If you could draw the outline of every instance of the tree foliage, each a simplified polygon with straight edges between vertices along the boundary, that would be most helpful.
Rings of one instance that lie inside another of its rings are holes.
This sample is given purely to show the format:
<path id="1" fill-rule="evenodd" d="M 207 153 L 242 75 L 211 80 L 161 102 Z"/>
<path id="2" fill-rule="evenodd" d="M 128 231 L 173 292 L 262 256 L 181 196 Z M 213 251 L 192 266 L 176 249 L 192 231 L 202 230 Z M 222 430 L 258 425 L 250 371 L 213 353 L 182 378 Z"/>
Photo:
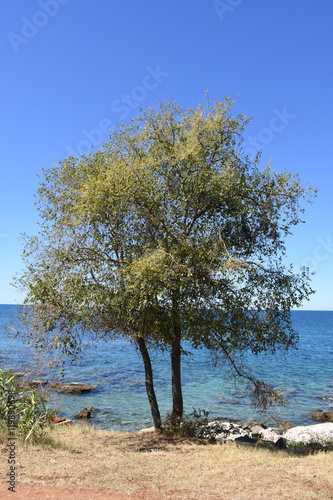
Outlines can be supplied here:
<path id="1" fill-rule="evenodd" d="M 149 108 L 138 117 L 118 127 L 100 150 L 79 158 L 69 157 L 45 171 L 37 195 L 42 227 L 38 235 L 25 239 L 26 270 L 17 282 L 27 290 L 26 302 L 33 305 L 33 340 L 42 344 L 47 341 L 73 355 L 79 347 L 78 332 L 84 330 L 100 336 L 124 335 L 137 343 L 145 363 L 147 388 L 156 427 L 160 420 L 155 396 L 148 347 L 152 345 L 170 350 L 174 417 L 182 417 L 181 362 L 183 341 L 189 341 L 194 348 L 205 346 L 232 362 L 236 353 L 250 350 L 255 353 L 296 346 L 297 336 L 290 322 L 290 310 L 298 306 L 312 293 L 306 269 L 295 272 L 285 265 L 285 239 L 301 221 L 303 199 L 309 200 L 314 192 L 302 185 L 297 175 L 287 171 L 275 173 L 270 166 L 260 169 L 260 153 L 252 161 L 242 150 L 242 134 L 249 121 L 244 115 L 232 116 L 232 100 L 211 103 L 207 96 L 205 102 L 194 109 L 185 109 L 172 100 L 161 103 L 156 110 Z"/>

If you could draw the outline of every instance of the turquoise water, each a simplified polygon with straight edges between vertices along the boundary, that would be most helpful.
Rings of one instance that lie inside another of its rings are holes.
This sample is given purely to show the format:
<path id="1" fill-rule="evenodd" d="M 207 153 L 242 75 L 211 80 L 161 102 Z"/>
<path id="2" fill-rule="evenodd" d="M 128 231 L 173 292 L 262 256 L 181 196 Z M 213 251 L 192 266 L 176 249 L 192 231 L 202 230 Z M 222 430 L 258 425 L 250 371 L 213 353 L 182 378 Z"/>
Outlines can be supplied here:
<path id="1" fill-rule="evenodd" d="M 258 412 L 251 406 L 245 385 L 235 380 L 223 365 L 213 368 L 209 352 L 203 349 L 183 358 L 183 384 L 185 412 L 191 412 L 193 407 L 211 411 L 209 418 L 220 417 L 237 421 L 258 419 L 272 425 L 285 419 L 293 425 L 302 425 L 313 423 L 308 414 L 313 410 L 319 408 L 324 410 L 333 407 L 333 311 L 294 311 L 292 315 L 294 326 L 300 336 L 299 349 L 286 354 L 278 353 L 271 355 L 245 355 L 245 361 L 254 375 L 277 387 L 281 387 L 287 400 L 287 407 L 271 408 L 264 414 Z M 4 333 L 4 326 L 14 318 L 18 310 L 17 306 L 0 304 L 0 367 L 21 372 L 34 371 L 34 378 L 47 380 L 78 381 L 89 383 L 97 388 L 90 393 L 78 395 L 51 393 L 53 406 L 59 408 L 59 415 L 71 418 L 83 407 L 93 406 L 96 410 L 93 414 L 92 422 L 100 427 L 118 430 L 135 430 L 151 425 L 150 411 L 145 390 L 143 368 L 140 355 L 132 344 L 119 339 L 111 342 L 100 341 L 84 353 L 84 357 L 74 365 L 67 363 L 64 378 L 50 371 L 45 360 L 21 342 Z M 157 397 L 163 417 L 171 408 L 171 398 L 169 358 L 167 353 L 152 352 L 152 356 Z"/>

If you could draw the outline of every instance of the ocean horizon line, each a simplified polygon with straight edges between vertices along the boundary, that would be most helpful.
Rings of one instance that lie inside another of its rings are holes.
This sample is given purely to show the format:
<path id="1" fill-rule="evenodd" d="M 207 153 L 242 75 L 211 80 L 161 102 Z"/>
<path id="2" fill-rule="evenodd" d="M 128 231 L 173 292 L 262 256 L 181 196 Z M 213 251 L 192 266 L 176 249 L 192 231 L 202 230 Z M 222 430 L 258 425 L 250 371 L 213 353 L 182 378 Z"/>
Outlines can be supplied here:
<path id="1" fill-rule="evenodd" d="M 309 309 L 300 308 L 296 309 L 291 309 L 291 312 L 301 311 L 304 312 L 333 312 L 333 309 Z M 23 304 L 11 302 L 7 303 L 7 302 L 5 303 L 0 303 L 0 306 L 16 306 L 33 305 L 31 304 Z"/>

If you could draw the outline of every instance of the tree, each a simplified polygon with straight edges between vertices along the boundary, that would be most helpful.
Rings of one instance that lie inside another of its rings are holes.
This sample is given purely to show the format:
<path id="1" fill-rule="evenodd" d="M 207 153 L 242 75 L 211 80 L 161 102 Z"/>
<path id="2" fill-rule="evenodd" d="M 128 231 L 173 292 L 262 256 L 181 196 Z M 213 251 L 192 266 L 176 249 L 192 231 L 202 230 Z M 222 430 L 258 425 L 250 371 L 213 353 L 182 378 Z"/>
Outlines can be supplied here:
<path id="1" fill-rule="evenodd" d="M 172 100 L 161 103 L 156 111 L 149 108 L 127 124 L 121 124 L 110 136 L 110 141 L 97 151 L 79 158 L 69 157 L 46 171 L 38 191 L 38 206 L 41 218 L 41 230 L 37 236 L 26 238 L 24 256 L 27 268 L 17 283 L 27 289 L 26 303 L 33 305 L 33 340 L 42 344 L 47 340 L 73 356 L 79 347 L 79 331 L 91 332 L 98 336 L 122 334 L 136 343 L 144 361 L 147 391 L 155 427 L 160 427 L 161 420 L 154 391 L 153 376 L 148 347 L 153 345 L 170 351 L 173 407 L 172 414 L 175 419 L 183 415 L 181 372 L 182 345 L 186 339 L 195 348 L 205 345 L 215 353 L 221 353 L 242 374 L 235 361 L 235 354 L 249 350 L 256 353 L 290 348 L 296 346 L 297 336 L 291 325 L 290 310 L 297 306 L 312 293 L 306 268 L 297 273 L 285 265 L 285 239 L 294 225 L 301 222 L 301 199 L 310 199 L 313 190 L 303 187 L 297 175 L 289 172 L 275 173 L 269 167 L 259 169 L 260 154 L 252 161 L 242 150 L 242 134 L 249 121 L 244 115 L 231 116 L 232 100 L 210 103 L 208 95 L 203 105 L 186 110 Z M 268 388 L 250 377 L 261 395 Z"/>

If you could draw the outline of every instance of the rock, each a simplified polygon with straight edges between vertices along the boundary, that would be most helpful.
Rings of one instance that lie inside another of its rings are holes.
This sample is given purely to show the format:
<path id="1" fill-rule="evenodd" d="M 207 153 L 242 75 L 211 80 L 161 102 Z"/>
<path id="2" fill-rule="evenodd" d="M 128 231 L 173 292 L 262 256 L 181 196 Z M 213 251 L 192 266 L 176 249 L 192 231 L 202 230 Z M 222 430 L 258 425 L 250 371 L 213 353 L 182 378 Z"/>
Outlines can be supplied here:
<path id="1" fill-rule="evenodd" d="M 282 437 L 278 429 L 268 428 L 262 424 L 254 422 L 247 423 L 247 428 L 249 434 L 249 438 L 254 442 L 261 446 L 268 446 L 281 448 L 285 448 L 285 441 Z"/>
<path id="2" fill-rule="evenodd" d="M 312 411 L 310 415 L 312 419 L 316 420 L 317 421 L 325 421 L 324 414 L 323 416 L 323 411 L 321 409 L 317 409 L 317 410 Z"/>
<path id="3" fill-rule="evenodd" d="M 72 420 L 68 419 L 66 419 L 56 424 L 57 426 L 62 425 L 71 425 L 73 424 Z"/>
<path id="4" fill-rule="evenodd" d="M 254 425 L 254 426 L 250 428 L 250 431 L 252 435 L 253 435 L 257 434 L 262 435 L 262 432 L 267 429 L 265 428 L 260 425 Z"/>
<path id="5" fill-rule="evenodd" d="M 52 421 L 55 423 L 60 423 L 64 421 L 65 420 L 66 420 L 65 418 L 54 416 L 53 418 L 52 416 Z"/>
<path id="6" fill-rule="evenodd" d="M 47 384 L 48 383 L 47 381 L 33 380 L 28 380 L 20 382 L 19 383 L 19 387 L 25 389 L 34 389 L 39 388 Z"/>
<path id="7" fill-rule="evenodd" d="M 279 434 L 274 430 L 270 428 L 269 428 L 261 431 L 261 438 L 266 441 L 269 441 L 275 444 L 279 442 L 280 440 L 280 444 L 283 440 L 283 439 L 280 434 Z"/>
<path id="8" fill-rule="evenodd" d="M 241 427 L 244 429 L 248 429 L 252 431 L 253 433 L 252 429 L 256 426 L 258 426 L 263 429 L 266 429 L 267 427 L 266 425 L 260 422 L 254 421 L 250 421 L 242 424 Z"/>
<path id="9" fill-rule="evenodd" d="M 292 427 L 289 423 L 285 421 L 286 422 L 281 422 L 277 429 L 279 431 L 283 433 L 284 432 L 292 428 Z"/>
<path id="10" fill-rule="evenodd" d="M 60 417 L 53 417 L 53 423 L 57 425 L 72 424 L 72 421 L 68 419 Z"/>
<path id="11" fill-rule="evenodd" d="M 229 431 L 233 429 L 235 425 L 228 421 L 211 421 L 213 422 L 209 422 L 207 426 L 210 430 L 220 432 Z"/>
<path id="12" fill-rule="evenodd" d="M 229 422 L 211 421 L 207 426 L 206 430 L 203 432 L 202 437 L 222 442 L 230 441 L 247 440 L 250 438 L 249 431 L 244 429 L 239 425 Z"/>
<path id="13" fill-rule="evenodd" d="M 138 431 L 139 434 L 143 434 L 148 433 L 155 432 L 155 427 L 153 426 L 151 427 L 142 429 Z"/>
<path id="14" fill-rule="evenodd" d="M 209 423 L 206 430 L 203 435 L 203 437 L 212 438 L 220 442 L 233 441 L 237 443 L 253 443 L 257 440 L 260 439 L 264 441 L 270 441 L 272 445 L 278 443 L 281 439 L 281 435 L 276 431 L 270 428 L 269 429 L 263 424 L 256 422 L 247 422 L 240 425 L 229 422 L 224 422 L 214 421 Z"/>
<path id="15" fill-rule="evenodd" d="M 58 383 L 53 383 L 48 385 L 47 388 L 48 389 L 52 391 L 65 393 L 76 394 L 80 394 L 88 392 L 96 388 L 88 384 L 74 382 L 66 383 L 62 383 L 56 382 Z"/>
<path id="16" fill-rule="evenodd" d="M 332 422 L 333 422 L 333 410 L 328 410 L 330 411 L 324 411 L 323 414 L 325 418 L 325 421 Z"/>
<path id="17" fill-rule="evenodd" d="M 315 410 L 310 414 L 311 418 L 317 421 L 326 422 L 333 422 L 333 410 L 325 411 L 318 409 L 319 410 Z"/>
<path id="18" fill-rule="evenodd" d="M 95 409 L 92 407 L 88 407 L 90 408 L 85 408 L 81 409 L 75 417 L 75 418 L 80 419 L 87 419 L 91 418 L 91 412 Z"/>
<path id="19" fill-rule="evenodd" d="M 316 443 L 320 444 L 324 446 L 329 442 L 333 443 L 333 423 L 323 423 L 307 426 L 303 426 L 295 427 L 286 431 L 283 435 L 283 437 L 289 444 L 290 442 L 297 443 L 312 443 L 310 444 Z"/>
<path id="20" fill-rule="evenodd" d="M 235 427 L 231 433 L 225 438 L 227 442 L 228 441 L 235 441 L 239 442 L 244 440 L 244 439 L 248 440 L 247 438 L 251 437 L 247 431 L 243 429 L 239 426 Z M 218 439 L 218 436 L 216 436 L 216 439 Z"/>
<path id="21" fill-rule="evenodd" d="M 247 435 L 240 436 L 235 438 L 234 441 L 237 444 L 248 445 L 252 445 L 256 442 L 250 436 L 246 434 Z"/>

